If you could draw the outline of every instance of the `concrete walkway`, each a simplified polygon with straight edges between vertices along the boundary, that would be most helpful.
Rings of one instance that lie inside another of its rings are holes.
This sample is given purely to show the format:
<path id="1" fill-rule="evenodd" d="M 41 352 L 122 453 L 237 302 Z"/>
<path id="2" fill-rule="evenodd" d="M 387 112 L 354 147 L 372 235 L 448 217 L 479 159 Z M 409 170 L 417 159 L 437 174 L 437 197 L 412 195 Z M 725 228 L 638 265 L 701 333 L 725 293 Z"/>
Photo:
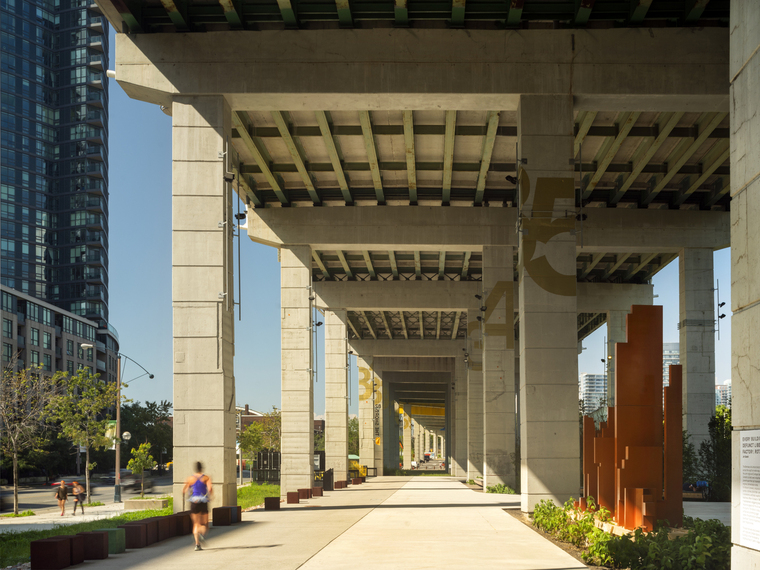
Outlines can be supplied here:
<path id="1" fill-rule="evenodd" d="M 344 490 L 331 492 L 296 506 L 283 504 L 280 512 L 259 510 L 243 514 L 243 523 L 234 526 L 212 528 L 203 552 L 194 552 L 192 537 L 180 537 L 96 562 L 99 570 L 143 569 L 182 570 L 198 566 L 205 570 L 239 568 L 253 563 L 257 569 L 277 569 L 436 568 L 469 568 L 477 566 L 527 570 L 579 570 L 586 567 L 503 511 L 504 508 L 519 508 L 519 497 L 473 492 L 453 477 L 381 477 L 369 479 L 367 483 Z"/>

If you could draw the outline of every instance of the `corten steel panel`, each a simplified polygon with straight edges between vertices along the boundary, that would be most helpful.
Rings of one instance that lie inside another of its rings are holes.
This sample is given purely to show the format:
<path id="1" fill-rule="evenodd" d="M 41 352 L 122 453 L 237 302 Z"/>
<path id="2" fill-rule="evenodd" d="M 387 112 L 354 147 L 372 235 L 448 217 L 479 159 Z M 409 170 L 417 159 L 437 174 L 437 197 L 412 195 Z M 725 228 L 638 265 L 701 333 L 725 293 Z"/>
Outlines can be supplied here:
<path id="1" fill-rule="evenodd" d="M 598 484 L 597 479 L 596 467 L 594 463 L 594 439 L 596 432 L 594 421 L 591 417 L 585 416 L 583 418 L 583 450 L 582 450 L 584 482 L 584 493 L 586 497 L 591 496 L 597 499 L 597 488 Z"/>
<path id="2" fill-rule="evenodd" d="M 665 440 L 664 444 L 665 470 L 665 477 L 664 500 L 658 503 L 658 517 L 662 520 L 667 520 L 671 526 L 681 526 L 683 522 L 683 504 L 682 481 L 683 477 L 682 418 L 682 365 L 670 365 L 669 370 L 669 386 L 665 388 Z"/>

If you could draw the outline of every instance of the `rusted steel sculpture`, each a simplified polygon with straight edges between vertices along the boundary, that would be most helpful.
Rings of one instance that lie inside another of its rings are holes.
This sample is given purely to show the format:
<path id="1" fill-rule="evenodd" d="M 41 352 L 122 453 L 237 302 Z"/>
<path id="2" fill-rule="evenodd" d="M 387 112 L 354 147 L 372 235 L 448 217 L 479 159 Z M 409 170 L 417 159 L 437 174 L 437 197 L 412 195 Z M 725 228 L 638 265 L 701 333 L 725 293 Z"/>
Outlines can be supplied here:
<path id="1" fill-rule="evenodd" d="M 598 431 L 591 417 L 583 417 L 583 467 L 585 496 L 593 496 L 598 505 L 607 508 L 618 525 L 631 530 L 640 527 L 651 532 L 658 520 L 667 520 L 671 526 L 682 526 L 682 366 L 670 366 L 670 384 L 664 390 L 664 415 L 663 419 L 662 330 L 662 307 L 633 305 L 626 322 L 627 343 L 617 343 L 615 349 L 615 406 L 608 407 L 608 422 L 602 422 Z M 585 507 L 586 500 L 580 502 Z"/>

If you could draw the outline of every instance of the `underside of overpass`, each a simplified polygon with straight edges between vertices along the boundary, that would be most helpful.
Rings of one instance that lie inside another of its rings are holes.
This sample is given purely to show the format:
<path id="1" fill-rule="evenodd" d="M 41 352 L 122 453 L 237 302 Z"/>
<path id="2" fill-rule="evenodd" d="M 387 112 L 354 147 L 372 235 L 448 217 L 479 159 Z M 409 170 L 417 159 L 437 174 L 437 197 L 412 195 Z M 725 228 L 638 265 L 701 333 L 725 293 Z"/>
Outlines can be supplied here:
<path id="1" fill-rule="evenodd" d="M 358 356 L 361 463 L 381 468 L 407 464 L 406 449 L 425 450 L 424 433 L 438 433 L 448 468 L 456 475 L 515 486 L 518 476 L 524 511 L 545 497 L 561 501 L 578 493 L 577 349 L 579 341 L 606 322 L 610 346 L 625 341 L 625 317 L 632 304 L 652 304 L 651 278 L 670 261 L 679 260 L 681 361 L 684 366 L 684 425 L 696 443 L 705 438 L 714 400 L 713 252 L 754 231 L 745 222 L 750 187 L 757 194 L 758 149 L 744 125 L 757 125 L 745 77 L 757 77 L 757 32 L 745 32 L 741 22 L 757 20 L 760 9 L 734 1 L 630 1 L 394 2 L 275 0 L 205 2 L 96 0 L 117 30 L 116 79 L 129 96 L 162 106 L 173 118 L 173 250 L 176 419 L 175 454 L 179 468 L 201 455 L 225 467 L 217 476 L 227 502 L 233 501 L 231 409 L 234 404 L 231 229 L 234 192 L 247 205 L 243 228 L 253 241 L 280 249 L 282 294 L 282 493 L 312 484 L 312 317 L 315 307 L 325 313 L 327 463 L 339 473 L 347 471 L 347 357 Z M 735 261 L 742 289 L 732 298 L 735 316 L 756 299 L 756 245 L 743 245 Z M 214 402 L 195 402 L 193 384 L 202 381 L 219 387 Z M 201 419 L 214 428 L 200 435 L 192 427 Z"/>

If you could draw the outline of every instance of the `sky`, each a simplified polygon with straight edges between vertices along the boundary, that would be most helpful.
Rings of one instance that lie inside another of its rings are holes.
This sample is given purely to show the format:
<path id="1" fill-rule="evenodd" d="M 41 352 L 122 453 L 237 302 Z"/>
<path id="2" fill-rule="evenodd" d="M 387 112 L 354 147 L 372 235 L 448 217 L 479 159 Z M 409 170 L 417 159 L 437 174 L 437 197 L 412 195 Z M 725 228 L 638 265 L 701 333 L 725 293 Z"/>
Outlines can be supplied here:
<path id="1" fill-rule="evenodd" d="M 128 385 L 125 396 L 136 401 L 173 401 L 172 374 L 171 225 L 171 118 L 163 113 L 158 106 L 129 99 L 113 78 L 109 80 L 109 189 L 110 199 L 109 264 L 110 322 L 118 330 L 121 352 L 154 374 L 152 381 L 135 365 L 124 358 L 123 379 Z M 280 275 L 276 249 L 253 243 L 244 232 L 241 238 L 242 320 L 235 319 L 235 371 L 237 404 L 268 412 L 272 406 L 280 407 Z M 720 322 L 720 340 L 716 340 L 716 383 L 731 378 L 730 325 L 730 251 L 726 249 L 715 253 L 715 278 L 720 284 L 720 300 L 727 302 L 722 310 L 728 316 Z M 653 278 L 655 303 L 663 305 L 663 342 L 678 342 L 678 263 L 677 259 Z M 605 325 L 583 341 L 584 351 L 579 355 L 578 372 L 603 373 Z M 320 354 L 314 394 L 316 414 L 324 414 L 324 357 Z M 356 359 L 352 356 L 350 413 L 356 414 L 358 385 Z M 324 327 L 319 327 L 318 348 L 324 350 Z M 112 30 L 111 50 L 115 43 Z"/>

